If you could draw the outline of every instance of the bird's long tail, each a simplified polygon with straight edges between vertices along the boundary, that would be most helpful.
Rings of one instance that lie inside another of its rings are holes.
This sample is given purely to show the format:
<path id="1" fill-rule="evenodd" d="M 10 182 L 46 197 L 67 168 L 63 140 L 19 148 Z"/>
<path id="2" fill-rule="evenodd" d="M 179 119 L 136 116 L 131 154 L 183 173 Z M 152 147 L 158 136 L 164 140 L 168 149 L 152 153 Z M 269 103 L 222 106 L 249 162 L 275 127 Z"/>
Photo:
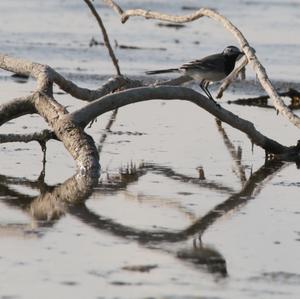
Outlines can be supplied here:
<path id="1" fill-rule="evenodd" d="M 146 74 L 149 75 L 158 74 L 165 73 L 178 72 L 180 71 L 176 68 L 171 68 L 173 69 L 165 69 L 159 70 L 147 71 Z"/>

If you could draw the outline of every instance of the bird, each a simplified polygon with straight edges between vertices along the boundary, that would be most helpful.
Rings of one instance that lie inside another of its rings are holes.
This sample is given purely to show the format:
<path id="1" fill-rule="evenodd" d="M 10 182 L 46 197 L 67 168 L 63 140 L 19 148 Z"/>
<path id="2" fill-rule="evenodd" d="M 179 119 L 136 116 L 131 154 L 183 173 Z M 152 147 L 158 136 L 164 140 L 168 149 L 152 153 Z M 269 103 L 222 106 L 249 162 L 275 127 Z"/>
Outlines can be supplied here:
<path id="1" fill-rule="evenodd" d="M 159 70 L 147 71 L 146 74 L 149 75 L 167 73 L 178 72 L 188 76 L 192 78 L 197 82 L 199 82 L 200 87 L 208 97 L 210 99 L 219 106 L 213 98 L 209 90 L 208 91 L 208 86 L 211 82 L 215 82 L 220 81 L 227 77 L 233 70 L 236 62 L 239 57 L 244 54 L 240 49 L 234 46 L 227 46 L 222 52 L 204 57 L 202 59 L 194 60 L 190 62 L 186 63 L 181 66 L 177 68 L 163 69 Z"/>

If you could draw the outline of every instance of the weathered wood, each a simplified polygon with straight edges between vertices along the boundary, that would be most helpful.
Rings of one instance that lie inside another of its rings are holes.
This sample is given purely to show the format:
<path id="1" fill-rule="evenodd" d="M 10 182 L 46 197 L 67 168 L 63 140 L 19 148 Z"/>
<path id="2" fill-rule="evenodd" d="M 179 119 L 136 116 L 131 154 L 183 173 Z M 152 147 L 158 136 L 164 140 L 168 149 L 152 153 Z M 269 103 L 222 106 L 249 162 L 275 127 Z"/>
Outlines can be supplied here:
<path id="1" fill-rule="evenodd" d="M 0 126 L 9 121 L 24 115 L 37 113 L 32 100 L 32 96 L 30 94 L 30 96 L 18 98 L 12 100 L 8 102 L 1 105 L 0 106 Z"/>

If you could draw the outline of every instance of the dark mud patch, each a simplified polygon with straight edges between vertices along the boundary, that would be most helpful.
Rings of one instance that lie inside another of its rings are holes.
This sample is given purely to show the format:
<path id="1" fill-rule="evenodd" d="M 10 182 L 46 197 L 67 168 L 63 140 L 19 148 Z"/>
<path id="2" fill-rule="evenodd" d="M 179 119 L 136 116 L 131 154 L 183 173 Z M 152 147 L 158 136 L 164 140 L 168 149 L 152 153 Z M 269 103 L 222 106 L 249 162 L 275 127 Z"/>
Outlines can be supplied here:
<path id="1" fill-rule="evenodd" d="M 125 266 L 121 269 L 128 271 L 137 272 L 149 272 L 154 269 L 158 267 L 158 265 L 130 265 L 132 266 L 128 265 L 130 266 Z"/>
<path id="2" fill-rule="evenodd" d="M 266 272 L 261 274 L 261 276 L 257 276 L 250 279 L 252 281 L 264 282 L 273 283 L 277 283 L 287 285 L 285 284 L 291 285 L 295 285 L 299 286 L 300 284 L 300 274 L 281 271 L 277 271 L 279 272 Z"/>

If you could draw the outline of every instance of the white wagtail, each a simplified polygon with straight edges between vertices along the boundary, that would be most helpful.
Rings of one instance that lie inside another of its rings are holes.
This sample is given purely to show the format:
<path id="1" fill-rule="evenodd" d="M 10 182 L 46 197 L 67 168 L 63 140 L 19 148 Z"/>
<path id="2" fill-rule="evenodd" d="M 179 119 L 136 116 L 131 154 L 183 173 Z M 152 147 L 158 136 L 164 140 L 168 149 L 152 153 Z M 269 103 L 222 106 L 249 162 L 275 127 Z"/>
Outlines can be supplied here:
<path id="1" fill-rule="evenodd" d="M 227 77 L 233 70 L 235 66 L 235 62 L 240 55 L 245 55 L 237 47 L 233 46 L 229 46 L 224 49 L 222 53 L 215 54 L 207 56 L 199 60 L 195 60 L 184 64 L 178 68 L 164 69 L 160 70 L 148 71 L 145 73 L 149 75 L 156 74 L 175 72 L 179 72 L 192 78 L 196 81 L 201 83 L 199 85 L 208 97 L 216 103 L 208 89 L 209 82 L 213 82 L 220 81 Z"/>

